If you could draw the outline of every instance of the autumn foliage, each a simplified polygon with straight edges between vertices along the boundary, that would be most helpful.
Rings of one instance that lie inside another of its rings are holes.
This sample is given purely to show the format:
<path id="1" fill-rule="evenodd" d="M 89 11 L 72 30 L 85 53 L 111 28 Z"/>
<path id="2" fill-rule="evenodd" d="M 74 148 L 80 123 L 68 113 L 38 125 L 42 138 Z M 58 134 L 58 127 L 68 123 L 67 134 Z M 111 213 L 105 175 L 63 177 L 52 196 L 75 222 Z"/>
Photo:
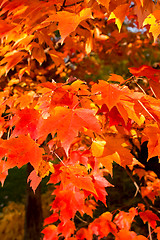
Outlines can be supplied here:
<path id="1" fill-rule="evenodd" d="M 44 177 L 50 175 L 49 183 L 53 185 L 54 200 L 51 204 L 51 216 L 44 220 L 44 228 L 42 232 L 45 240 L 68 239 L 68 240 L 83 239 L 92 240 L 94 235 L 99 239 L 108 236 L 112 239 L 119 240 L 131 239 L 138 240 L 152 239 L 152 235 L 160 240 L 159 211 L 154 205 L 155 200 L 160 197 L 160 174 L 158 174 L 160 150 L 160 70 L 153 67 L 147 58 L 146 51 L 151 50 L 154 59 L 159 59 L 158 51 L 160 28 L 160 6 L 158 1 L 146 0 L 136 0 L 132 1 L 124 0 L 84 0 L 80 1 L 72 0 L 0 0 L 0 137 L 0 180 L 3 185 L 9 169 L 16 166 L 19 168 L 28 163 L 32 165 L 34 169 L 28 178 L 34 192 Z M 136 206 L 131 205 L 128 210 L 118 209 L 113 212 L 107 211 L 98 216 L 94 214 L 101 201 L 107 209 L 107 188 L 114 188 L 107 176 L 113 177 L 113 162 L 123 167 L 135 185 L 135 192 L 133 196 L 140 194 L 141 202 Z M 95 81 L 91 79 L 84 80 L 86 75 L 92 77 L 100 67 L 97 59 L 103 60 L 104 64 L 115 64 L 127 58 L 126 68 L 129 68 L 128 76 L 121 76 L 111 72 L 107 79 Z M 148 235 L 143 235 L 131 227 L 137 220 L 147 224 Z M 145 142 L 148 153 L 146 159 L 139 159 L 139 154 L 141 147 Z M 77 227 L 76 219 L 84 223 Z M 136 183 L 137 176 L 140 184 Z"/>

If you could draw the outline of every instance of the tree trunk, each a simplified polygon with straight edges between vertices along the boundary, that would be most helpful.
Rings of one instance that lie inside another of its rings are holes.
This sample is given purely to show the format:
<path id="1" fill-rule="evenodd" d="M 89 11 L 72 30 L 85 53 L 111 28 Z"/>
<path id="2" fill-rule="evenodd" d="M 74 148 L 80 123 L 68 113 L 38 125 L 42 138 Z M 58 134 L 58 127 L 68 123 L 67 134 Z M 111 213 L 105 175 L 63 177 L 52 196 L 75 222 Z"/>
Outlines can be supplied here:
<path id="1" fill-rule="evenodd" d="M 41 238 L 41 234 L 43 219 L 42 213 L 41 196 L 41 186 L 39 185 L 35 192 L 35 194 L 32 189 L 29 185 L 29 183 L 27 184 L 26 203 L 25 221 L 24 234 L 24 240 L 40 240 Z M 27 165 L 27 177 L 32 172 L 33 168 L 31 164 L 29 162 Z"/>

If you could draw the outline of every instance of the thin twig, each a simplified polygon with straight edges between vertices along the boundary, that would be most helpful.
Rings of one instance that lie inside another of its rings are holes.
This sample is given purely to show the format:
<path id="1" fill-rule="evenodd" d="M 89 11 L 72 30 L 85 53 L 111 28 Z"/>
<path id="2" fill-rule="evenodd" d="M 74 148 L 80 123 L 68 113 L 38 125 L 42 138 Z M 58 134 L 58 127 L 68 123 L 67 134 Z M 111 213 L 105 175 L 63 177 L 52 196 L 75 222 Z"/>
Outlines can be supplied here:
<path id="1" fill-rule="evenodd" d="M 62 7 L 64 8 L 65 6 L 65 8 L 74 6 L 83 2 L 85 1 L 83 0 L 76 2 L 72 4 L 69 4 Z"/>
<path id="2" fill-rule="evenodd" d="M 146 95 L 146 93 L 142 87 L 136 82 L 136 85 L 140 88 L 142 92 Z"/>
<path id="3" fill-rule="evenodd" d="M 153 120 L 157 122 L 157 121 L 154 117 L 148 110 L 140 100 L 137 101 L 140 103 L 140 104 L 144 109 L 150 116 Z"/>
<path id="4" fill-rule="evenodd" d="M 149 221 L 148 224 L 148 229 L 149 235 L 149 239 L 152 240 L 151 227 Z"/>
<path id="5" fill-rule="evenodd" d="M 88 222 L 87 222 L 81 218 L 76 214 L 74 215 L 82 222 L 86 224 L 88 224 Z"/>
<path id="6" fill-rule="evenodd" d="M 155 98 L 157 98 L 157 97 L 152 87 L 150 85 L 150 88 Z"/>
<path id="7" fill-rule="evenodd" d="M 66 168 L 67 166 L 59 156 L 57 153 L 53 152 L 53 153 L 60 161 Z"/>
<path id="8" fill-rule="evenodd" d="M 141 196 L 148 209 L 153 207 L 149 204 L 149 203 L 145 197 L 143 199 L 139 186 L 138 185 L 132 176 L 127 168 L 126 169 L 125 168 L 126 172 L 134 184 L 136 188 L 136 192 L 134 196 L 135 197 L 137 195 L 138 191 Z"/>
<path id="9" fill-rule="evenodd" d="M 138 193 L 138 191 L 141 195 L 140 189 L 138 185 L 132 176 L 127 168 L 126 167 L 126 171 L 128 175 L 134 184 L 136 188 L 136 193 L 135 191 L 134 197 L 136 197 Z"/>
<path id="10" fill-rule="evenodd" d="M 61 12 L 65 6 L 66 0 L 64 0 L 60 10 Z"/>

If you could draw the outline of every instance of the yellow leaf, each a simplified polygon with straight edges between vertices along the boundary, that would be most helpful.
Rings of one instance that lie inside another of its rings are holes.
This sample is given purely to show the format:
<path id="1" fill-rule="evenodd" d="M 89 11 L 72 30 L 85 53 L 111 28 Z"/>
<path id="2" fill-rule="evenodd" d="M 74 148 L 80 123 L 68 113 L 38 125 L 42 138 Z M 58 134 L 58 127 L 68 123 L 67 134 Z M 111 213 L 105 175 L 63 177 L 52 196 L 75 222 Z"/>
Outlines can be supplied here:
<path id="1" fill-rule="evenodd" d="M 154 42 L 155 42 L 160 33 L 160 26 L 159 21 L 160 19 L 156 16 L 160 15 L 160 10 L 155 10 L 153 14 L 151 14 L 144 20 L 143 25 L 144 26 L 149 24 L 150 26 L 149 32 L 151 32 L 153 36 L 154 40 Z"/>

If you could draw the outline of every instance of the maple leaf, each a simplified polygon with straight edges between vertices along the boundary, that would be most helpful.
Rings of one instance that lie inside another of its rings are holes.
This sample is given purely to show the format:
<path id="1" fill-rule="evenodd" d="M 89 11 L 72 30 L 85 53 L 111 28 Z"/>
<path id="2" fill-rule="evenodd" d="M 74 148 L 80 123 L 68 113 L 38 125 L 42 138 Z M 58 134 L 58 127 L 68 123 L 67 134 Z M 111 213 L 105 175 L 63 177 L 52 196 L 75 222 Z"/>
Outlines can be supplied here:
<path id="1" fill-rule="evenodd" d="M 39 112 L 34 109 L 24 108 L 26 109 L 18 110 L 15 113 L 15 114 L 12 119 L 9 123 L 10 127 L 11 125 L 14 126 L 15 124 L 15 128 L 12 134 L 12 137 L 17 137 L 18 135 L 22 135 L 22 134 L 26 135 L 29 133 L 32 139 L 34 139 L 34 140 L 38 138 L 37 126 L 40 118 L 40 116 Z"/>
<path id="2" fill-rule="evenodd" d="M 7 158 L 3 165 L 3 171 L 5 171 L 16 166 L 19 168 L 26 164 L 27 162 L 28 164 L 29 161 L 36 171 L 37 173 L 39 165 L 39 164 L 42 159 L 42 155 L 44 151 L 42 148 L 39 148 L 39 145 L 34 142 L 29 136 L 21 135 L 17 138 L 10 138 L 9 140 L 5 140 L 0 144 L 1 152 L 1 156 L 3 156 L 5 155 Z M 4 151 L 4 155 L 3 154 Z"/>
<path id="3" fill-rule="evenodd" d="M 101 105 L 105 103 L 109 109 L 109 110 L 119 102 L 120 98 L 124 93 L 118 86 L 111 84 L 108 83 L 104 81 L 100 80 L 98 84 L 94 84 L 92 87 L 92 91 L 93 95 L 96 94 L 98 95 L 92 97 L 95 103 L 96 102 Z M 101 98 L 99 97 L 100 95 L 101 97 Z"/>
<path id="4" fill-rule="evenodd" d="M 46 62 L 46 56 L 44 50 L 41 46 L 37 46 L 39 47 L 34 47 L 32 51 L 32 55 L 34 59 L 35 58 L 41 65 L 45 60 Z"/>
<path id="5" fill-rule="evenodd" d="M 110 212 L 106 212 L 104 213 L 98 218 L 93 221 L 89 226 L 89 230 L 92 231 L 93 234 L 100 236 L 100 238 L 106 237 L 110 232 L 113 234 L 117 233 L 116 225 L 112 222 L 112 214 Z"/>
<path id="6" fill-rule="evenodd" d="M 16 100 L 15 98 L 14 106 L 18 106 L 18 104 L 20 109 L 29 108 L 34 100 L 35 93 L 36 92 L 32 91 L 27 92 L 29 91 L 25 92 L 23 93 L 25 94 L 20 95 Z"/>
<path id="7" fill-rule="evenodd" d="M 141 212 L 140 211 L 139 215 L 145 224 L 147 221 L 151 226 L 151 227 L 155 229 L 156 225 L 156 221 L 159 221 L 160 220 L 158 216 L 156 214 L 149 210 L 145 210 L 147 211 Z"/>
<path id="8" fill-rule="evenodd" d="M 148 159 L 149 159 L 155 156 L 160 156 L 160 148 L 159 150 L 160 143 L 160 131 L 157 125 L 158 124 L 154 124 L 154 125 L 147 126 L 144 130 L 144 133 L 148 139 L 148 145 L 147 143 L 148 151 Z"/>
<path id="9" fill-rule="evenodd" d="M 131 227 L 131 225 L 135 216 L 139 214 L 138 213 L 136 209 L 135 208 L 131 208 L 128 213 L 124 212 L 125 211 L 120 211 L 116 216 L 114 219 L 114 223 L 116 223 L 116 224 L 119 228 L 120 229 L 124 229 L 129 230 Z"/>
<path id="10" fill-rule="evenodd" d="M 65 107 L 55 107 L 52 115 L 45 120 L 45 118 L 41 126 L 39 128 L 39 137 L 44 136 L 42 137 L 46 137 L 49 133 L 56 133 L 57 131 L 57 136 L 61 141 L 64 148 L 66 152 L 68 152 L 70 145 L 74 139 L 77 135 L 79 130 L 83 127 L 90 129 L 96 132 L 100 132 L 100 126 L 97 120 L 94 115 L 94 111 L 90 109 L 85 109 L 81 108 L 75 109 L 69 109 Z"/>
<path id="11" fill-rule="evenodd" d="M 59 232 L 60 233 L 67 239 L 74 233 L 75 229 L 75 225 L 73 221 L 70 220 L 65 223 L 61 222 L 58 226 L 58 229 L 57 229 Z"/>
<path id="12" fill-rule="evenodd" d="M 10 34 L 8 33 L 16 27 L 16 25 L 7 23 L 6 21 L 2 20 L 0 20 L 0 36 L 2 37 L 8 34 Z"/>
<path id="13" fill-rule="evenodd" d="M 59 32 L 60 30 L 61 38 L 61 42 L 63 42 L 67 36 L 75 30 L 81 21 L 85 20 L 89 18 L 92 18 L 92 13 L 90 8 L 85 8 L 78 13 L 78 14 L 65 11 L 61 11 L 56 13 L 58 14 L 53 14 L 53 17 L 52 15 L 46 20 L 47 22 L 56 21 L 59 23 L 58 26 Z M 65 18 L 65 22 L 64 20 Z"/>
<path id="14" fill-rule="evenodd" d="M 124 78 L 122 76 L 115 74 L 110 74 L 110 77 L 108 79 L 109 82 L 119 82 L 121 84 L 125 82 Z"/>
<path id="15" fill-rule="evenodd" d="M 3 162 L 1 159 L 0 164 L 0 181 L 3 187 L 4 183 L 4 182 L 8 174 L 8 170 L 4 171 L 3 170 Z"/>
<path id="16" fill-rule="evenodd" d="M 59 212 L 60 210 L 60 219 L 63 223 L 67 223 L 70 219 L 74 217 L 75 213 L 78 211 L 83 212 L 84 206 L 84 193 L 76 188 L 74 187 L 75 190 L 73 191 L 69 189 L 70 185 L 68 185 L 68 189 L 64 190 L 55 190 L 54 193 L 56 195 L 55 199 L 52 204 L 52 208 L 55 212 Z"/>
<path id="17" fill-rule="evenodd" d="M 126 240 L 131 239 L 131 240 L 135 239 L 136 235 L 136 233 L 135 232 L 123 229 L 119 231 L 116 235 L 116 236 L 115 240 Z"/>
<path id="18" fill-rule="evenodd" d="M 112 176 L 112 162 L 114 161 L 121 165 L 125 167 L 127 165 L 131 164 L 133 159 L 133 157 L 128 148 L 123 147 L 124 141 L 121 137 L 117 135 L 118 136 L 108 136 L 104 139 L 106 140 L 94 140 L 91 147 L 93 155 L 98 159 L 98 161 L 102 163 L 102 165 L 106 167 L 106 168 Z"/>
<path id="19" fill-rule="evenodd" d="M 112 12 L 111 13 L 108 20 L 112 19 L 116 19 L 115 22 L 119 30 L 119 32 L 120 32 L 122 25 L 123 22 L 125 18 L 126 14 L 126 12 L 128 12 L 130 4 L 122 4 L 124 5 L 120 5 L 116 7 L 116 9 Z"/>
<path id="20" fill-rule="evenodd" d="M 87 155 L 90 154 L 90 151 L 86 151 L 88 150 L 84 151 L 71 151 L 70 154 L 69 164 L 73 164 L 73 165 L 78 162 L 79 163 L 83 164 L 83 165 L 87 166 L 88 162 L 88 158 Z"/>
<path id="21" fill-rule="evenodd" d="M 49 226 L 42 230 L 43 235 L 44 233 L 44 238 L 42 239 L 47 240 L 54 240 L 52 239 L 57 240 L 59 239 L 58 235 L 58 231 L 56 226 L 54 225 L 49 225 Z"/>
<path id="22" fill-rule="evenodd" d="M 4 57 L 0 62 L 0 65 L 4 65 L 5 66 L 1 67 L 0 77 L 1 76 L 5 73 L 8 73 L 8 71 L 21 61 L 26 55 L 27 57 L 27 53 L 26 52 L 22 52 L 18 51 L 15 50 L 15 51 L 7 53 Z M 3 64 L 6 63 L 6 65 Z"/>
<path id="23" fill-rule="evenodd" d="M 37 175 L 35 170 L 33 170 L 28 177 L 27 182 L 29 183 L 30 181 L 30 186 L 33 190 L 35 194 L 35 191 L 40 183 L 42 179 Z"/>
<path id="24" fill-rule="evenodd" d="M 129 69 L 132 74 L 137 77 L 141 77 L 144 76 L 157 82 L 159 82 L 160 78 L 160 70 L 158 70 L 146 65 L 143 65 L 138 68 L 133 68 L 135 67 L 129 68 Z"/>
<path id="25" fill-rule="evenodd" d="M 63 185 L 64 186 L 70 183 L 71 181 L 74 185 L 75 186 L 79 188 L 79 189 L 83 189 L 92 193 L 96 195 L 97 195 L 97 193 L 95 189 L 94 185 L 92 181 L 92 179 L 88 174 L 87 170 L 84 166 L 78 165 L 72 165 L 74 166 L 69 166 L 69 168 L 63 167 L 61 167 L 62 172 L 61 175 L 61 181 Z"/>
<path id="26" fill-rule="evenodd" d="M 160 33 L 159 34 L 160 29 L 160 25 L 159 23 L 160 17 L 159 19 L 160 11 L 160 10 L 155 10 L 153 13 L 149 14 L 145 20 L 144 19 L 143 26 L 145 26 L 149 24 L 150 26 L 149 32 L 151 32 L 154 38 L 154 42 L 155 42 Z"/>
<path id="27" fill-rule="evenodd" d="M 109 110 L 107 106 L 105 105 L 107 104 L 103 104 L 101 108 L 101 109 L 98 110 L 97 114 L 99 114 L 103 113 L 105 116 L 107 121 L 109 118 L 109 125 L 110 127 L 114 125 L 115 125 L 115 126 L 120 124 L 121 125 L 127 128 L 127 126 L 126 126 L 128 122 L 128 115 L 124 108 L 123 108 L 121 104 L 118 104 L 116 108 L 115 105 L 109 112 Z M 122 114 L 122 116 L 121 115 L 118 110 L 117 107 L 121 110 Z M 124 119 L 121 117 L 124 116 L 125 116 L 126 124 L 125 123 Z"/>
<path id="28" fill-rule="evenodd" d="M 158 227 L 154 230 L 157 234 L 157 239 L 160 240 L 160 227 Z"/>
<path id="29" fill-rule="evenodd" d="M 149 82 L 150 88 L 156 98 L 160 99 L 160 82 L 150 81 Z"/>
<path id="30" fill-rule="evenodd" d="M 109 6 L 110 0 L 97 0 L 97 2 L 106 7 L 107 10 L 109 10 Z"/>
<path id="31" fill-rule="evenodd" d="M 135 5 L 133 12 L 134 10 L 134 13 L 137 17 L 138 24 L 139 28 L 143 28 L 143 23 L 144 21 L 150 13 L 150 11 L 149 10 L 145 8 L 145 9 L 140 6 L 139 5 L 138 3 L 136 7 Z M 137 2 L 139 1 L 141 0 L 137 0 Z"/>
<path id="32" fill-rule="evenodd" d="M 47 225 L 55 222 L 58 221 L 59 217 L 59 214 L 55 212 L 56 213 L 54 213 L 50 216 L 44 220 L 44 225 Z"/>
<path id="33" fill-rule="evenodd" d="M 93 179 L 94 187 L 96 191 L 97 194 L 94 196 L 96 200 L 99 200 L 103 202 L 104 204 L 105 206 L 106 204 L 106 195 L 108 195 L 106 189 L 104 188 L 109 187 L 113 187 L 113 185 L 108 182 L 103 176 L 100 176 L 100 173 L 96 172 L 98 173 L 93 173 Z"/>
<path id="34" fill-rule="evenodd" d="M 92 240 L 93 238 L 92 231 L 89 229 L 83 228 L 81 228 L 77 231 L 76 236 L 77 238 L 75 239 L 83 239 Z"/>

